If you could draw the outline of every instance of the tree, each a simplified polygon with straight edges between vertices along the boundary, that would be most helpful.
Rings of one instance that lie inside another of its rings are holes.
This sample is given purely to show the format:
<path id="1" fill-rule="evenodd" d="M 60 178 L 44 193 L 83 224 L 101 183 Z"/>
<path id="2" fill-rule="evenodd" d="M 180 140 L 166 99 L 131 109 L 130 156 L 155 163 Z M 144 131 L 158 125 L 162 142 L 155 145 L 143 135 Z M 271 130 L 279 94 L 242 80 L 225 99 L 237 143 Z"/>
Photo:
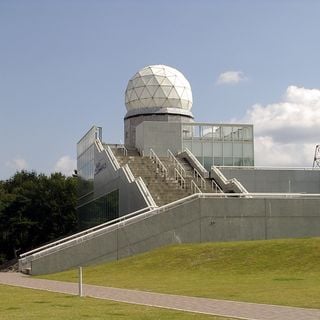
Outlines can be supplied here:
<path id="1" fill-rule="evenodd" d="M 77 199 L 77 179 L 73 177 L 66 177 L 60 173 L 54 173 L 49 176 L 32 172 L 22 171 L 17 173 L 10 179 L 0 183 L 0 255 L 6 259 L 10 259 L 14 257 L 19 253 L 29 250 L 45 243 L 64 236 L 76 231 L 77 221 L 75 208 Z"/>

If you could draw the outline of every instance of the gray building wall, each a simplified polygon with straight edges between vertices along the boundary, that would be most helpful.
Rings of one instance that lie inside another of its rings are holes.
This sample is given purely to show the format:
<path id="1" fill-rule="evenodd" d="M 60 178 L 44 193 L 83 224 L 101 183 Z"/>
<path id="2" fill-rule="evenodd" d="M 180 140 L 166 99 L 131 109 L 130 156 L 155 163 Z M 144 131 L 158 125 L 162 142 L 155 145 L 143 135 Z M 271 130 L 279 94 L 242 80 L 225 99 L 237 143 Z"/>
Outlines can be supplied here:
<path id="1" fill-rule="evenodd" d="M 241 168 L 221 167 L 220 170 L 228 179 L 234 178 L 238 179 L 241 183 L 249 192 L 266 193 L 272 192 L 273 193 L 285 193 L 289 192 L 296 193 L 303 193 L 320 194 L 320 170 L 286 169 L 279 169 L 247 168 L 243 167 Z"/>
<path id="2" fill-rule="evenodd" d="M 153 113 L 155 114 L 142 114 L 130 117 L 124 119 L 124 134 L 125 146 L 129 149 L 136 148 L 136 130 L 137 126 L 146 121 L 155 123 L 160 122 L 166 123 L 171 122 L 193 122 L 193 118 L 189 116 L 185 116 L 182 114 L 172 114 L 168 113 L 164 114 L 159 114 Z"/>
<path id="3" fill-rule="evenodd" d="M 86 265 L 123 258 L 165 245 L 176 243 L 187 243 L 223 241 L 253 240 L 283 238 L 306 237 L 320 236 L 320 199 L 266 199 L 260 198 L 256 199 L 250 198 L 200 198 L 196 196 L 178 206 L 169 207 L 166 211 L 161 211 L 156 214 L 150 214 L 147 218 L 143 215 L 114 226 L 108 233 L 99 234 L 87 241 L 83 241 L 73 246 L 32 261 L 32 274 L 39 274 L 55 272 L 82 265 Z"/>
<path id="4" fill-rule="evenodd" d="M 96 199 L 115 190 L 119 190 L 119 214 L 120 216 L 139 210 L 148 206 L 135 181 L 129 182 L 122 168 L 114 168 L 111 160 L 108 156 L 105 150 L 100 151 L 96 143 L 95 145 L 94 144 L 94 154 L 95 172 L 93 186 L 93 194 L 90 200 Z"/>
<path id="5" fill-rule="evenodd" d="M 169 122 L 157 122 L 145 121 L 136 127 L 136 146 L 139 151 L 144 154 L 148 155 L 151 148 L 152 148 L 158 156 L 167 157 L 167 150 L 169 149 L 175 154 L 182 151 L 182 136 L 181 123 Z"/>

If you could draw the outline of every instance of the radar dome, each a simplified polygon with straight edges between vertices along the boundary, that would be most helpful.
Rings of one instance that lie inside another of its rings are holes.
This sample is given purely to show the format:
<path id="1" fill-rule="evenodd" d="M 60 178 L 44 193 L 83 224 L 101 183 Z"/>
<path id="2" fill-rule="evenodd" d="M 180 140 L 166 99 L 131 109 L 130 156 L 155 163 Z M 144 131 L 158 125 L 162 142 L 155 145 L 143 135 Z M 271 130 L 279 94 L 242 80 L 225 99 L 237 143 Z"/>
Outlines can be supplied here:
<path id="1" fill-rule="evenodd" d="M 188 81 L 181 72 L 171 67 L 163 65 L 152 65 L 143 68 L 139 71 L 129 80 L 125 94 L 125 103 L 128 111 L 135 109 L 148 108 L 175 108 L 189 110 L 192 108 L 192 93 L 190 85 Z"/>

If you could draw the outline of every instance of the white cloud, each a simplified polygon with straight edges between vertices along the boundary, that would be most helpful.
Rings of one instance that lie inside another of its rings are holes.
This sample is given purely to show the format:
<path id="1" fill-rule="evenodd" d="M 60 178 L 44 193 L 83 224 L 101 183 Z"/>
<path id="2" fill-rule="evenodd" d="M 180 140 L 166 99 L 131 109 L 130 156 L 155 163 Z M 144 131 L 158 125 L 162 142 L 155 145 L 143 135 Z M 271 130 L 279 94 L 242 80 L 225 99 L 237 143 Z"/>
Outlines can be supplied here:
<path id="1" fill-rule="evenodd" d="M 319 133 L 320 123 L 320 90 L 316 89 L 308 89 L 301 87 L 293 86 L 289 86 L 284 95 L 282 101 L 264 106 L 259 104 L 254 105 L 248 110 L 244 121 L 254 124 L 255 136 L 255 147 L 256 165 L 289 166 L 312 166 L 315 145 L 320 143 L 320 137 Z"/>
<path id="2" fill-rule="evenodd" d="M 13 169 L 17 171 L 21 171 L 22 170 L 27 169 L 28 165 L 26 160 L 22 158 L 18 157 L 6 162 L 6 166 Z"/>
<path id="3" fill-rule="evenodd" d="M 76 160 L 71 158 L 70 156 L 62 156 L 56 163 L 54 169 L 55 172 L 60 172 L 65 175 L 70 176 L 71 176 L 74 170 L 75 168 L 76 170 Z"/>
<path id="4" fill-rule="evenodd" d="M 237 84 L 246 80 L 247 80 L 247 77 L 240 71 L 227 71 L 225 72 L 220 74 L 216 83 L 221 85 L 222 84 L 228 84 L 226 85 L 233 84 Z"/>
<path id="5" fill-rule="evenodd" d="M 315 145 L 311 143 L 300 144 L 295 142 L 287 143 L 282 143 L 275 140 L 270 136 L 256 136 L 255 141 L 255 164 L 258 166 L 264 166 L 287 167 L 311 167 L 312 165 Z"/>

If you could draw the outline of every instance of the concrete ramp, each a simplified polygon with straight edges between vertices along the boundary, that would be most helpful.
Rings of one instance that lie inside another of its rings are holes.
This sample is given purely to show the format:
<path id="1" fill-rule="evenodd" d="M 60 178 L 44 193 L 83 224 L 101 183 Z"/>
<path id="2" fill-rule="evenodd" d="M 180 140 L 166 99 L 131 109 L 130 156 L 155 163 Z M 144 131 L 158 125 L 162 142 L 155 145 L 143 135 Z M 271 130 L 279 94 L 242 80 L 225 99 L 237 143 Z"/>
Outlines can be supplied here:
<path id="1" fill-rule="evenodd" d="M 286 194 L 223 194 L 219 193 L 211 194 L 202 193 L 192 195 L 162 207 L 130 214 L 105 224 L 92 228 L 70 237 L 21 255 L 19 262 L 19 270 L 36 275 L 62 271 L 73 267 L 82 266 L 119 259 L 148 251 L 166 245 L 177 243 L 193 243 L 219 241 L 231 241 L 320 236 L 320 195 Z"/>

